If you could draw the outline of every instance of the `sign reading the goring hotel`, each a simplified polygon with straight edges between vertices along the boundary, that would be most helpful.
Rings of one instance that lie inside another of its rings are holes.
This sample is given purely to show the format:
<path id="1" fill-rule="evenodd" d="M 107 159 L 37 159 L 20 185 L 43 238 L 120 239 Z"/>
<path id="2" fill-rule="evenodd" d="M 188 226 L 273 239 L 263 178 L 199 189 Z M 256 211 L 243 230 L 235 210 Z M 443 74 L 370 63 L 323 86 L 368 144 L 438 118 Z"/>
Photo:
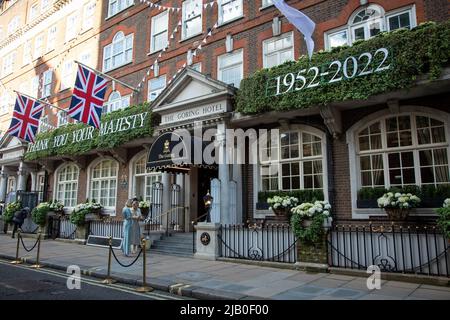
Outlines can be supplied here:
<path id="1" fill-rule="evenodd" d="M 223 102 L 218 102 L 202 106 L 196 107 L 189 109 L 185 109 L 163 115 L 161 118 L 161 125 L 169 124 L 186 120 L 195 119 L 201 117 L 217 114 L 223 113 L 227 111 L 226 108 L 226 101 L 221 101 Z"/>

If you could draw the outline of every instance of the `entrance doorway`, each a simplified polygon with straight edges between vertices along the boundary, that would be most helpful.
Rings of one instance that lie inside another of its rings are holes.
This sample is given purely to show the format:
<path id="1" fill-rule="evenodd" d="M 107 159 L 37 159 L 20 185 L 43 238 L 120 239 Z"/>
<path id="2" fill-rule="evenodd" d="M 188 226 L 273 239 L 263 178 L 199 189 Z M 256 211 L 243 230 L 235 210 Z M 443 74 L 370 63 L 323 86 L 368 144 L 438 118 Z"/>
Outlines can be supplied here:
<path id="1" fill-rule="evenodd" d="M 203 198 L 209 191 L 211 194 L 211 180 L 217 178 L 218 178 L 218 168 L 211 169 L 207 168 L 198 168 L 198 186 L 197 195 L 198 193 L 197 202 L 197 207 L 198 209 L 197 218 L 202 216 L 206 214 L 206 210 Z M 198 220 L 201 221 L 206 221 L 206 216 Z"/>

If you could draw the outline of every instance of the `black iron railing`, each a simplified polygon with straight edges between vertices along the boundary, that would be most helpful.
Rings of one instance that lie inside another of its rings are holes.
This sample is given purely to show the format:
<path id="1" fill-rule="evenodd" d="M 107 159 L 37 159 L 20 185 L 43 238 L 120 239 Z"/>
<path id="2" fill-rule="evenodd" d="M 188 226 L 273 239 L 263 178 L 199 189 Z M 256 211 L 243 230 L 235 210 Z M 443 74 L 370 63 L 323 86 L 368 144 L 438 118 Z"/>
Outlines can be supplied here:
<path id="1" fill-rule="evenodd" d="M 329 256 L 331 266 L 354 269 L 366 269 L 372 265 L 378 266 L 382 272 L 393 272 L 422 274 L 449 277 L 449 246 L 448 239 L 434 226 L 405 226 L 392 224 L 387 226 L 379 226 L 369 225 L 365 226 L 343 225 L 337 225 L 331 231 L 329 237 Z"/>

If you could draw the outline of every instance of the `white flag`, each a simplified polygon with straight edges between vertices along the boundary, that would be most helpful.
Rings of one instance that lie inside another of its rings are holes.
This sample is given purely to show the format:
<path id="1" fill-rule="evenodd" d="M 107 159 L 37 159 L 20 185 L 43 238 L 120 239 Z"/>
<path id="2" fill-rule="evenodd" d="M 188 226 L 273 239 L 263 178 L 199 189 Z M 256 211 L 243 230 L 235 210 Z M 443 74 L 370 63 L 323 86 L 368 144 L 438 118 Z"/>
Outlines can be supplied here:
<path id="1" fill-rule="evenodd" d="M 286 4 L 284 0 L 273 0 L 274 5 L 283 13 L 290 23 L 292 23 L 304 36 L 307 47 L 308 54 L 310 59 L 311 59 L 314 49 L 314 42 L 312 38 L 314 31 L 315 27 L 315 23 L 307 16 L 298 10 Z"/>

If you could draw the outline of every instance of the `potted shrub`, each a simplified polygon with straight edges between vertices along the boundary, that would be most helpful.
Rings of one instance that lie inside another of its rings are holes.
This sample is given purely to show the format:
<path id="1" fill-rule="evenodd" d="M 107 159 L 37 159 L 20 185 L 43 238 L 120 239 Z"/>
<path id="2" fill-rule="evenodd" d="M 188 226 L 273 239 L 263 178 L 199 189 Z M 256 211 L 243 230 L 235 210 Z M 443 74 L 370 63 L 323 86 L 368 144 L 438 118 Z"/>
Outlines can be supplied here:
<path id="1" fill-rule="evenodd" d="M 418 206 L 421 200 L 419 197 L 410 193 L 398 193 L 388 192 L 378 199 L 378 207 L 383 208 L 386 212 L 390 220 L 406 220 L 409 214 L 410 209 Z"/>
<path id="2" fill-rule="evenodd" d="M 442 207 L 438 209 L 437 210 L 438 217 L 437 221 L 437 225 L 439 226 L 442 231 L 450 245 L 450 198 L 446 198 L 444 202 Z"/>
<path id="3" fill-rule="evenodd" d="M 82 203 L 84 204 L 78 204 L 73 210 L 71 214 L 69 219 L 72 224 L 76 225 L 76 238 L 79 239 L 86 239 L 86 217 L 90 212 L 90 208 L 89 210 L 88 204 Z"/>
<path id="4" fill-rule="evenodd" d="M 41 228 L 41 232 L 45 233 L 45 227 L 47 223 L 47 216 L 51 209 L 50 208 L 50 204 L 47 202 L 43 202 L 33 209 L 31 214 L 32 220 L 35 224 L 36 224 Z"/>
<path id="5" fill-rule="evenodd" d="M 142 215 L 145 219 L 148 216 L 150 208 L 150 203 L 147 201 L 140 201 L 139 203 L 139 207 Z"/>
<path id="6" fill-rule="evenodd" d="M 298 199 L 294 197 L 286 196 L 275 196 L 267 199 L 267 203 L 270 205 L 270 209 L 274 212 L 277 217 L 286 217 L 290 220 L 291 213 L 291 209 L 296 206 L 297 206 L 298 202 Z"/>
<path id="7" fill-rule="evenodd" d="M 331 206 L 327 201 L 316 201 L 313 203 L 307 202 L 295 207 L 291 209 L 292 214 L 291 223 L 294 234 L 300 239 L 307 242 L 314 243 L 319 242 L 322 238 L 325 232 L 324 226 L 328 226 L 331 222 L 331 218 L 330 214 Z"/>
<path id="8" fill-rule="evenodd" d="M 22 205 L 20 201 L 16 201 L 14 202 L 8 203 L 3 213 L 3 217 L 5 225 L 6 224 L 11 224 L 15 212 L 20 210 L 22 209 Z"/>

